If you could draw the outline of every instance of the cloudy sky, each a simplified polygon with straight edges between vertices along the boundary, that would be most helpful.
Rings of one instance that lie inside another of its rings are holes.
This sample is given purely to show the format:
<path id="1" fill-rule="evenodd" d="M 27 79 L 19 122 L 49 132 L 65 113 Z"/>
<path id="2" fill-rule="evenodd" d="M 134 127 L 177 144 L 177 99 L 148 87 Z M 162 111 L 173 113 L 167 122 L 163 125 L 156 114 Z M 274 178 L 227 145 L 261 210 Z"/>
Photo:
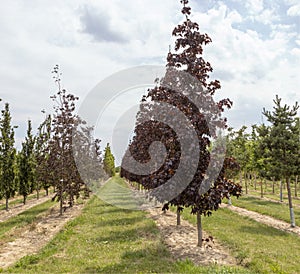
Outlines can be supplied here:
<path id="1" fill-rule="evenodd" d="M 0 52 L 1 65 L 0 70 L 0 99 L 10 103 L 14 124 L 19 126 L 16 133 L 18 142 L 23 138 L 27 120 L 31 118 L 35 127 L 43 120 L 41 109 L 52 112 L 52 103 L 49 97 L 56 91 L 51 72 L 54 65 L 59 64 L 63 73 L 63 86 L 83 100 L 94 86 L 110 75 L 124 69 L 139 65 L 164 65 L 169 46 L 173 41 L 170 35 L 173 29 L 183 18 L 180 12 L 181 6 L 179 0 L 117 0 L 103 1 L 82 0 L 48 1 L 2 0 L 0 14 L 0 31 L 1 35 Z M 277 93 L 288 105 L 300 100 L 300 4 L 299 0 L 190 0 L 193 14 L 192 19 L 199 23 L 201 32 L 207 32 L 214 42 L 204 49 L 206 60 L 212 64 L 214 71 L 212 78 L 220 79 L 222 86 L 217 98 L 228 97 L 234 101 L 234 107 L 227 114 L 230 126 L 239 127 L 244 124 L 249 125 L 262 122 L 262 107 L 271 108 L 273 99 Z M 105 140 L 106 136 L 99 136 Z"/>

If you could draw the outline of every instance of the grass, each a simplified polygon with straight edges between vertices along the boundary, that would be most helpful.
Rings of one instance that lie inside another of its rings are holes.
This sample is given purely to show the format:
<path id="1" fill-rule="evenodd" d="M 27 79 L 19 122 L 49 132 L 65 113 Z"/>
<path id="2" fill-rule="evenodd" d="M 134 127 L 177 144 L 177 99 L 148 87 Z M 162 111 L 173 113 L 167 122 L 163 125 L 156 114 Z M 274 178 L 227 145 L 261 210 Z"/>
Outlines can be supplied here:
<path id="1" fill-rule="evenodd" d="M 247 209 L 253 211 L 279 219 L 289 223 L 290 222 L 289 207 L 287 204 L 283 204 L 269 201 L 256 198 L 257 197 L 243 196 L 238 199 L 237 199 L 233 197 L 232 200 L 232 204 L 239 207 Z M 297 220 L 295 221 L 300 220 L 300 208 L 296 207 L 294 207 L 295 219 Z"/>
<path id="2" fill-rule="evenodd" d="M 280 231 L 239 215 L 227 209 L 220 209 L 211 216 L 203 218 L 203 229 L 228 247 L 233 253 L 240 263 L 255 273 L 300 273 L 300 266 L 299 262 L 300 252 L 300 238 L 296 235 Z M 189 210 L 185 209 L 183 213 L 183 217 L 193 224 L 196 224 L 196 217 L 190 214 Z"/>
<path id="3" fill-rule="evenodd" d="M 5 234 L 12 229 L 19 228 L 32 223 L 33 222 L 38 218 L 38 215 L 42 213 L 47 211 L 53 203 L 54 202 L 48 201 L 47 201 L 43 203 L 35 206 L 15 216 L 10 218 L 4 222 L 0 222 L 0 240 L 4 239 L 7 235 Z"/>
<path id="4" fill-rule="evenodd" d="M 9 201 L 9 208 L 11 208 L 16 205 L 21 204 L 23 205 L 23 197 L 20 195 L 18 195 L 11 199 Z M 37 194 L 35 193 L 31 193 L 33 194 L 28 195 L 26 201 L 26 203 L 34 199 L 37 199 Z M 0 199 L 1 204 L 0 205 L 0 213 L 2 210 L 6 210 L 5 207 L 5 201 L 3 198 L 1 201 Z M 40 198 L 44 197 L 44 193 L 42 190 L 40 193 Z M 49 196 L 50 194 L 50 189 L 49 191 Z"/>
<path id="5" fill-rule="evenodd" d="M 279 202 L 280 202 L 280 191 L 279 182 L 275 182 L 275 191 L 276 192 L 272 193 L 272 182 L 267 180 L 266 182 L 267 183 L 263 182 L 263 197 L 264 197 L 275 200 Z M 261 197 L 261 192 L 260 181 L 257 182 L 257 187 L 255 191 L 254 184 L 255 183 L 250 183 L 248 180 L 248 194 L 251 195 L 255 196 L 259 198 Z M 292 182 L 291 187 L 291 191 L 294 204 L 300 207 L 300 198 L 294 196 L 295 194 L 294 184 Z M 286 184 L 284 181 L 283 186 L 283 202 L 288 203 L 288 198 L 287 193 Z M 242 184 L 244 193 L 245 195 L 245 182 L 243 179 Z M 298 188 L 297 189 L 298 195 L 300 195 L 300 188 L 299 190 L 300 183 L 297 184 Z M 236 179 L 235 182 L 240 182 L 239 179 Z"/>
<path id="6" fill-rule="evenodd" d="M 24 257 L 13 267 L 6 270 L 7 272 L 36 273 L 211 273 L 254 273 L 241 267 L 225 267 L 215 266 L 207 267 L 195 266 L 191 261 L 175 261 L 163 243 L 157 227 L 152 219 L 148 219 L 145 212 L 121 208 L 116 207 L 104 202 L 94 195 L 85 206 L 81 215 L 66 224 L 63 230 L 56 235 L 38 254 Z M 110 183 L 123 185 L 121 178 L 113 178 Z M 128 201 L 126 197 L 123 201 L 126 205 L 130 204 L 134 205 L 134 201 Z M 120 201 L 120 193 L 117 192 L 116 199 Z"/>

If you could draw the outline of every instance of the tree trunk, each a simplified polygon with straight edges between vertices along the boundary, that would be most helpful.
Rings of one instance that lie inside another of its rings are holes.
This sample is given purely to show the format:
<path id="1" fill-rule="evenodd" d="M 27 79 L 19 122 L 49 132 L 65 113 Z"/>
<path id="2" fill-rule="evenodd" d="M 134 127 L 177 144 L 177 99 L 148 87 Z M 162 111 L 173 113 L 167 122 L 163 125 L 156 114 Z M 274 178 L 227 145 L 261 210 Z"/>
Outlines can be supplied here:
<path id="1" fill-rule="evenodd" d="M 245 186 L 246 194 L 248 194 L 248 181 L 247 174 L 245 171 L 244 175 L 245 181 Z"/>
<path id="2" fill-rule="evenodd" d="M 39 200 L 39 189 L 36 190 L 37 194 L 37 200 Z"/>
<path id="3" fill-rule="evenodd" d="M 242 183 L 243 175 L 241 170 L 239 177 L 240 177 L 240 184 L 242 187 Z"/>
<path id="4" fill-rule="evenodd" d="M 60 201 L 60 217 L 63 213 L 63 200 L 61 196 Z"/>
<path id="5" fill-rule="evenodd" d="M 272 194 L 275 194 L 275 179 L 273 176 L 272 181 Z"/>
<path id="6" fill-rule="evenodd" d="M 261 198 L 263 198 L 263 183 L 262 179 L 260 183 L 261 187 Z"/>
<path id="7" fill-rule="evenodd" d="M 180 226 L 181 224 L 181 218 L 180 214 L 179 207 L 177 207 L 177 225 Z"/>
<path id="8" fill-rule="evenodd" d="M 295 190 L 294 188 L 295 192 L 295 197 L 297 197 L 297 189 L 298 179 L 298 175 L 296 175 L 295 178 Z"/>
<path id="9" fill-rule="evenodd" d="M 267 192 L 267 179 L 264 179 L 265 191 L 266 194 Z"/>
<path id="10" fill-rule="evenodd" d="M 59 191 L 60 195 L 60 215 L 64 214 L 63 213 L 63 182 L 61 182 L 62 186 L 61 184 Z"/>
<path id="11" fill-rule="evenodd" d="M 23 195 L 23 204 L 25 205 L 26 204 L 26 200 L 27 196 L 25 195 Z"/>
<path id="12" fill-rule="evenodd" d="M 288 195 L 289 206 L 290 212 L 290 217 L 291 227 L 295 227 L 295 218 L 293 208 L 292 202 L 292 198 L 290 184 L 290 179 L 288 178 L 286 178 L 286 180 Z"/>
<path id="13" fill-rule="evenodd" d="M 232 202 L 230 194 L 229 193 L 228 204 L 228 205 L 232 205 Z"/>
<path id="14" fill-rule="evenodd" d="M 6 207 L 5 208 L 7 212 L 9 208 L 8 200 L 10 200 L 8 199 L 10 198 L 6 197 Z"/>
<path id="15" fill-rule="evenodd" d="M 46 196 L 50 195 L 49 194 L 49 191 L 47 187 L 45 190 L 46 192 Z"/>
<path id="16" fill-rule="evenodd" d="M 202 227 L 201 216 L 197 211 L 197 224 L 198 244 L 196 244 L 200 247 L 202 247 Z"/>
<path id="17" fill-rule="evenodd" d="M 280 202 L 283 202 L 283 184 L 281 179 L 280 182 Z"/>
<path id="18" fill-rule="evenodd" d="M 257 189 L 257 177 L 255 173 L 254 175 L 254 187 L 256 191 Z"/>

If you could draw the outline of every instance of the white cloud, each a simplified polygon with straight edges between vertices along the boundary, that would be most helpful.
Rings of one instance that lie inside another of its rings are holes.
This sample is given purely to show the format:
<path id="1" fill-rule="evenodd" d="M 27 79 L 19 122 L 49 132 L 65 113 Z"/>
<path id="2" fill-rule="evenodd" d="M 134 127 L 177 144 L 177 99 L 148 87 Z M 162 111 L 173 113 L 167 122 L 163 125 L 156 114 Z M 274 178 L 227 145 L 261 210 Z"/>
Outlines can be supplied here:
<path id="1" fill-rule="evenodd" d="M 273 9 L 264 9 L 260 14 L 253 16 L 253 19 L 266 25 L 270 25 L 274 24 L 274 22 L 279 20 L 279 16 L 277 15 L 275 10 Z"/>
<path id="2" fill-rule="evenodd" d="M 292 16 L 300 16 L 300 5 L 299 3 L 295 5 L 294 5 L 287 10 L 287 15 Z"/>
<path id="3" fill-rule="evenodd" d="M 261 12 L 264 8 L 264 1 L 262 0 L 247 0 L 246 2 L 245 0 L 245 5 L 248 10 L 250 14 L 257 14 Z"/>

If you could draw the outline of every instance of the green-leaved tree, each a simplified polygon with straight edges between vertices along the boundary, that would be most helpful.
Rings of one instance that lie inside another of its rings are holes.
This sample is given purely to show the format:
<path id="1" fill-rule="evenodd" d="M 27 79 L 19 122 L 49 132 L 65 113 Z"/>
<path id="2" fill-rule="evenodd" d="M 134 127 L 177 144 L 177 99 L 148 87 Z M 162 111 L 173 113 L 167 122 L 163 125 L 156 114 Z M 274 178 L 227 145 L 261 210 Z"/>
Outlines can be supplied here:
<path id="1" fill-rule="evenodd" d="M 14 162 L 15 162 L 16 151 L 14 147 L 14 128 L 11 124 L 12 119 L 8 103 L 6 103 L 3 111 L 2 109 L 2 116 L 0 122 L 0 134 L 1 132 L 0 141 L 0 171 L 1 169 L 0 178 L 0 195 L 5 198 L 6 202 L 6 210 L 8 210 L 8 202 L 10 198 L 14 196 L 17 189 L 15 178 Z"/>
<path id="2" fill-rule="evenodd" d="M 111 149 L 109 143 L 107 143 L 107 146 L 105 148 L 103 164 L 104 165 L 104 169 L 107 174 L 107 175 L 111 177 L 115 175 L 115 160 L 113 155 L 111 151 Z"/>
<path id="3" fill-rule="evenodd" d="M 35 183 L 35 168 L 36 164 L 34 154 L 34 150 L 33 152 L 35 140 L 32 134 L 32 129 L 31 122 L 32 121 L 28 120 L 28 124 L 27 135 L 24 142 L 22 144 L 22 149 L 18 155 L 18 172 L 19 190 L 19 194 L 23 196 L 23 202 L 25 205 L 27 197 L 30 193 L 32 193 Z"/>
<path id="4" fill-rule="evenodd" d="M 295 220 L 292 202 L 290 183 L 290 179 L 295 173 L 299 159 L 299 137 L 297 129 L 296 117 L 299 107 L 297 102 L 291 107 L 285 104 L 283 106 L 280 99 L 277 94 L 274 100 L 273 112 L 263 109 L 263 114 L 271 125 L 268 134 L 265 138 L 266 146 L 269 151 L 270 161 L 272 172 L 277 173 L 280 177 L 286 181 L 290 212 L 291 226 L 295 227 Z"/>

